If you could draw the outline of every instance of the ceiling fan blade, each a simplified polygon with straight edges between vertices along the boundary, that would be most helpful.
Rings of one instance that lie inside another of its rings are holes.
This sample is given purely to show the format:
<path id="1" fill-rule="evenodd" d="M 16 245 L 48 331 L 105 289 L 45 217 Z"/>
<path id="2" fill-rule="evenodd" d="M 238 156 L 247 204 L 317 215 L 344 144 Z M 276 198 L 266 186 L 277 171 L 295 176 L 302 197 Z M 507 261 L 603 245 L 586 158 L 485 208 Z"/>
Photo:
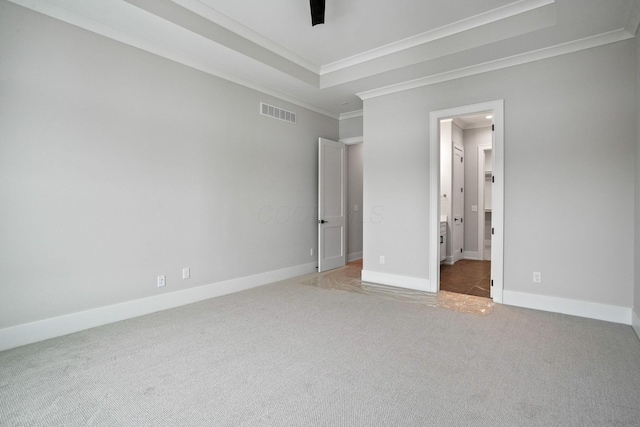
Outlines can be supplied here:
<path id="1" fill-rule="evenodd" d="M 312 21 L 312 26 L 319 24 L 324 24 L 325 6 L 325 0 L 310 0 L 311 15 Z"/>

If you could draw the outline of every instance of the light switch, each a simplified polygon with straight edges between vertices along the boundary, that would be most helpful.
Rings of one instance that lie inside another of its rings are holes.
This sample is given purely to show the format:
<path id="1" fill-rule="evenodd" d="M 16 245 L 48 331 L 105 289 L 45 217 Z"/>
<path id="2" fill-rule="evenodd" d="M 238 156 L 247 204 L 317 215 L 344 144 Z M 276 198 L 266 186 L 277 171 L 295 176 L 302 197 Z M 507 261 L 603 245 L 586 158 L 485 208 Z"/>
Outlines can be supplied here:
<path id="1" fill-rule="evenodd" d="M 478 210 L 478 206 L 476 205 L 472 205 L 471 207 L 471 211 L 473 212 L 477 212 Z"/>

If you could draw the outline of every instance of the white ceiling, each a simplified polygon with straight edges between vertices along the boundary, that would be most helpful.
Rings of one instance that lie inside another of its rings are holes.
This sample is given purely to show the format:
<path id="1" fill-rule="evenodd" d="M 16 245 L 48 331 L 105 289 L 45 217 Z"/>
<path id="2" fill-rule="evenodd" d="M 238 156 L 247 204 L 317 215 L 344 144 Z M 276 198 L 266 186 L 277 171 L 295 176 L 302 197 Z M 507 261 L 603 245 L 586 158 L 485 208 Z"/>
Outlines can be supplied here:
<path id="1" fill-rule="evenodd" d="M 100 0 L 9 0 L 16 3 L 72 24 L 193 67 L 335 117 L 362 108 L 362 98 L 465 76 L 592 47 L 633 37 L 640 21 L 640 0 L 354 0 L 326 0 L 325 24 L 311 27 L 309 0 Z"/>
<path id="2" fill-rule="evenodd" d="M 511 3 L 514 0 L 460 0 L 453 8 L 451 0 L 412 1 L 372 0 L 326 0 L 325 24 L 312 27 L 310 23 L 309 1 L 302 0 L 240 1 L 218 0 L 200 0 L 205 4 L 267 38 L 285 47 L 298 55 L 319 66 L 328 64 L 414 36 L 450 23 L 456 22 Z"/>
<path id="3" fill-rule="evenodd" d="M 453 118 L 454 122 L 463 129 L 473 129 L 487 127 L 491 126 L 493 124 L 493 120 L 492 116 L 488 113 L 484 113 L 480 114 L 477 114 L 465 116 L 460 116 Z"/>

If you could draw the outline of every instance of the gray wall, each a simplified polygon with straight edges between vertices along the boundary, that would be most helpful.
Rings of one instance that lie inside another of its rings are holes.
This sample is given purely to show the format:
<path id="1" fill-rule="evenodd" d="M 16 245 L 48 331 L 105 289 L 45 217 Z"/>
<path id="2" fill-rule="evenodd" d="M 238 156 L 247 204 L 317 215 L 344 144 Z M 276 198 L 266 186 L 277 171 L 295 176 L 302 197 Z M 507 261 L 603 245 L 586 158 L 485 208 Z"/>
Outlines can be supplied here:
<path id="1" fill-rule="evenodd" d="M 358 259 L 362 257 L 363 241 L 362 236 L 363 226 L 362 221 L 363 217 L 362 213 L 363 205 L 363 170 L 362 155 L 364 144 L 356 144 L 354 145 L 349 145 L 347 150 L 348 162 L 348 209 L 349 207 L 347 230 L 347 253 L 350 259 Z"/>
<path id="2" fill-rule="evenodd" d="M 464 239 L 464 251 L 478 252 L 478 211 L 472 211 L 472 205 L 476 205 L 479 209 L 481 204 L 478 198 L 478 147 L 481 145 L 492 145 L 492 132 L 490 127 L 483 128 L 469 129 L 464 129 L 465 167 L 465 194 Z M 482 252 L 477 255 L 482 259 Z"/>
<path id="3" fill-rule="evenodd" d="M 363 136 L 363 117 L 359 116 L 346 119 L 339 120 L 339 133 L 340 139 L 343 139 Z"/>
<path id="4" fill-rule="evenodd" d="M 348 186 L 347 201 L 349 211 L 347 221 L 347 251 L 348 259 L 354 260 L 362 257 L 363 237 L 362 238 L 363 227 L 362 223 L 363 219 L 363 161 L 362 157 L 363 147 L 363 143 L 347 146 L 348 166 Z M 341 140 L 363 136 L 363 116 L 339 120 L 339 137 Z M 358 210 L 355 210 L 356 205 Z"/>
<path id="5" fill-rule="evenodd" d="M 635 71 L 636 83 L 636 167 L 635 192 L 635 281 L 634 309 L 636 316 L 640 317 L 640 227 L 640 38 L 636 34 L 635 43 L 635 49 L 636 67 Z"/>
<path id="6" fill-rule="evenodd" d="M 317 137 L 338 139 L 338 121 L 253 91 L 41 15 L 6 2 L 0 2 L 0 328 L 211 283 L 314 262 L 309 249 L 317 247 Z M 258 115 L 260 100 L 298 112 L 297 126 Z M 167 275 L 167 288 L 156 288 L 156 275 Z M 181 268 L 190 266 L 192 279 L 182 281 Z"/>
<path id="7" fill-rule="evenodd" d="M 633 293 L 634 255 L 634 190 L 635 149 L 634 66 L 634 42 L 630 40 L 545 60 L 366 100 L 364 104 L 364 135 L 366 140 L 364 182 L 365 217 L 364 224 L 364 269 L 368 271 L 428 279 L 429 237 L 429 202 L 429 112 L 452 107 L 505 99 L 505 252 L 504 289 L 630 307 Z M 532 271 L 542 271 L 542 284 L 532 284 Z M 367 214 L 372 208 L 381 213 L 374 221 L 367 221 Z M 377 263 L 380 255 L 387 257 L 384 266 Z"/>

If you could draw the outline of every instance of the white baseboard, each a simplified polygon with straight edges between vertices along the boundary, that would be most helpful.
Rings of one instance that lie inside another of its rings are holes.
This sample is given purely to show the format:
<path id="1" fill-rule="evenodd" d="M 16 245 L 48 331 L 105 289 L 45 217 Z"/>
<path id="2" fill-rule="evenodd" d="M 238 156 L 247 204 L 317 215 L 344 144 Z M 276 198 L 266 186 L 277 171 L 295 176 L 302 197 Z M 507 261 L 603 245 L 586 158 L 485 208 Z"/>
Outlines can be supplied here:
<path id="1" fill-rule="evenodd" d="M 638 338 L 640 339 L 640 318 L 639 313 L 634 310 L 632 312 L 632 325 L 635 332 Z"/>
<path id="2" fill-rule="evenodd" d="M 377 272 L 362 270 L 361 277 L 362 281 L 372 283 L 398 287 L 408 289 L 430 292 L 434 292 L 430 288 L 430 283 L 429 279 L 425 279 Z"/>
<path id="3" fill-rule="evenodd" d="M 632 309 L 629 307 L 624 307 L 556 297 L 513 291 L 503 290 L 503 304 L 552 312 L 567 314 L 582 317 L 595 319 L 630 325 L 632 322 Z"/>
<path id="4" fill-rule="evenodd" d="M 363 252 L 361 251 L 359 252 L 355 252 L 347 255 L 347 262 L 350 262 L 364 258 L 363 257 Z"/>
<path id="5" fill-rule="evenodd" d="M 463 254 L 463 259 L 474 260 L 481 260 L 477 251 L 464 251 Z"/>
<path id="6" fill-rule="evenodd" d="M 196 287 L 116 304 L 11 327 L 0 329 L 0 351 L 5 350 L 115 322 L 193 303 L 295 277 L 316 272 L 316 262 L 224 281 Z"/>

